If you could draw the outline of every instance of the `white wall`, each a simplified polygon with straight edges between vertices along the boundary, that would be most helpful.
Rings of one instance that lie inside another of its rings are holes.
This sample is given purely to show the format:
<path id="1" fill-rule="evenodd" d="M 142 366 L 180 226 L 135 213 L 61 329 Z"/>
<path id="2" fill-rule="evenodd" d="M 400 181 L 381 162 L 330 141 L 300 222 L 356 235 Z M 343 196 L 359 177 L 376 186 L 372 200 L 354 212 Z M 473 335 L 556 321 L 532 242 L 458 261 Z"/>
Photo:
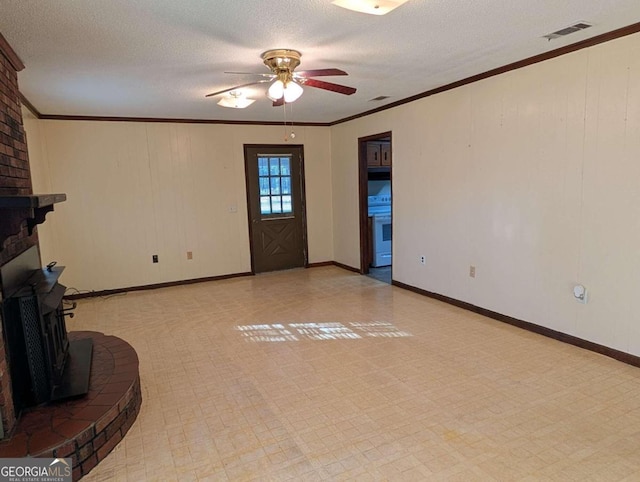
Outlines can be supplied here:
<path id="1" fill-rule="evenodd" d="M 358 268 L 359 264 L 357 138 L 391 130 L 393 137 L 393 279 L 408 284 L 640 356 L 640 316 L 635 306 L 635 293 L 640 290 L 640 33 L 452 90 L 332 128 L 332 169 L 335 260 Z M 584 283 L 590 294 L 588 305 L 577 304 L 571 292 L 575 283 Z M 476 266 L 476 279 L 469 278 L 469 265 Z M 422 254 L 428 259 L 424 267 L 417 261 Z"/>
<path id="2" fill-rule="evenodd" d="M 64 192 L 69 199 L 56 207 L 39 228 L 43 261 L 56 260 L 66 267 L 63 283 L 82 290 L 101 290 L 245 272 L 250 271 L 250 259 L 244 169 L 243 144 L 284 144 L 282 127 L 154 123 L 38 120 L 26 115 L 25 122 L 35 192 Z M 333 260 L 331 206 L 330 129 L 325 127 L 297 127 L 295 143 L 304 145 L 308 230 L 309 262 Z M 158 254 L 160 263 L 151 264 L 151 254 Z M 187 260 L 186 251 L 193 251 L 193 260 Z M 236 207 L 238 212 L 230 212 L 230 207 Z"/>

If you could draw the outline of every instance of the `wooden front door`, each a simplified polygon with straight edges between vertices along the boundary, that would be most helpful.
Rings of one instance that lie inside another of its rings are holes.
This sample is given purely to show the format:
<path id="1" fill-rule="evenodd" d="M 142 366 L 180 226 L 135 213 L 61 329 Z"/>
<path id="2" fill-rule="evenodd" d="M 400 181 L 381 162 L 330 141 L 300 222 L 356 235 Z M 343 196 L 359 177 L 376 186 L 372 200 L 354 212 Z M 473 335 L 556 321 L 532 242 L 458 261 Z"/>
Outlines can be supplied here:
<path id="1" fill-rule="evenodd" d="M 252 271 L 256 273 L 302 267 L 307 264 L 306 222 L 304 196 L 303 146 L 289 145 L 245 145 L 245 167 L 247 187 L 252 266 Z"/>

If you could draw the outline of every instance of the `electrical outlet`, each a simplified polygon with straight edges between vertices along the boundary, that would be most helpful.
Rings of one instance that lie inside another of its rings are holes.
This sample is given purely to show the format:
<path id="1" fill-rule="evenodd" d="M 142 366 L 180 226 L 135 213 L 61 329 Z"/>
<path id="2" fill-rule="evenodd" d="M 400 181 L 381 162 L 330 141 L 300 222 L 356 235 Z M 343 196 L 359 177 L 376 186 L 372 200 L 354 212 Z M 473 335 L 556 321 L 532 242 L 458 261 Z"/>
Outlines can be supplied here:
<path id="1" fill-rule="evenodd" d="M 192 251 L 187 251 L 186 256 L 187 256 L 187 260 L 191 260 L 193 259 L 193 255 Z"/>
<path id="2" fill-rule="evenodd" d="M 426 257 L 423 255 L 421 255 L 420 258 L 420 263 L 423 265 L 427 264 L 426 263 Z"/>
<path id="3" fill-rule="evenodd" d="M 579 284 L 574 287 L 573 292 L 575 298 L 577 302 L 582 304 L 586 304 L 588 300 L 588 293 L 586 288 L 582 285 Z"/>
<path id="4" fill-rule="evenodd" d="M 476 267 L 472 265 L 471 265 L 469 269 L 469 275 L 470 277 L 475 278 L 476 274 Z"/>
<path id="5" fill-rule="evenodd" d="M 157 263 L 159 262 L 158 257 L 158 255 L 152 255 L 152 261 L 153 263 Z"/>

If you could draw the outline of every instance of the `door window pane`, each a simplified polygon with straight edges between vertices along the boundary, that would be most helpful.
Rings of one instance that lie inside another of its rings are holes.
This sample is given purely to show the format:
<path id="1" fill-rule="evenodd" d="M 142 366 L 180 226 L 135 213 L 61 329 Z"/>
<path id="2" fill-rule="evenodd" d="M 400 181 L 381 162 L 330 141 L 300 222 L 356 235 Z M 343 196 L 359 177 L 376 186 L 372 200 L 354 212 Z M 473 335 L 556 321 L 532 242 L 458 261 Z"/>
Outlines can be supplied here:
<path id="1" fill-rule="evenodd" d="M 261 177 L 260 179 L 259 177 L 260 189 L 260 195 L 262 196 L 269 195 L 270 193 L 269 178 L 267 177 Z"/>
<path id="2" fill-rule="evenodd" d="M 268 176 L 269 174 L 268 159 L 264 157 L 259 157 L 258 160 L 258 170 L 259 176 Z"/>
<path id="3" fill-rule="evenodd" d="M 288 158 L 284 158 L 284 157 L 280 159 L 281 168 L 280 169 L 280 174 L 284 176 L 290 176 L 291 172 L 290 171 L 290 159 Z"/>
<path id="4" fill-rule="evenodd" d="M 265 215 L 282 214 L 289 214 L 293 213 L 292 197 L 291 162 L 290 157 L 278 157 L 258 156 L 258 176 L 260 195 L 261 214 Z"/>
<path id="5" fill-rule="evenodd" d="M 292 211 L 292 204 L 291 197 L 290 195 L 288 196 L 282 196 L 282 212 L 285 213 L 291 213 Z"/>
<path id="6" fill-rule="evenodd" d="M 261 196 L 260 198 L 261 214 L 271 214 L 271 208 L 270 197 L 268 196 Z"/>
<path id="7" fill-rule="evenodd" d="M 282 178 L 281 176 L 281 193 L 284 194 L 291 194 L 291 178 L 287 176 L 283 176 Z"/>
<path id="8" fill-rule="evenodd" d="M 282 213 L 281 198 L 280 196 L 272 196 L 271 198 L 272 204 L 271 208 L 273 213 Z"/>
<path id="9" fill-rule="evenodd" d="M 275 176 L 280 175 L 279 158 L 271 158 L 269 159 L 270 171 L 270 175 Z"/>
<path id="10" fill-rule="evenodd" d="M 280 195 L 280 178 L 278 177 L 271 177 L 271 194 L 274 195 Z"/>

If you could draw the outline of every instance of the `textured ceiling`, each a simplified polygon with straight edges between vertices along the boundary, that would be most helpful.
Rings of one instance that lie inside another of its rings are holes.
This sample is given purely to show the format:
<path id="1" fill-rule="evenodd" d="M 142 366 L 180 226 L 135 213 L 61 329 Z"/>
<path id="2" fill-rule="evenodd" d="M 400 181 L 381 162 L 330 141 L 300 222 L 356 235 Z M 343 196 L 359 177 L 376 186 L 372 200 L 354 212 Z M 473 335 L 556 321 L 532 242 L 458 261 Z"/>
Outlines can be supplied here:
<path id="1" fill-rule="evenodd" d="M 358 114 L 497 67 L 623 27 L 640 21 L 640 0 L 412 0 L 385 16 L 371 16 L 339 8 L 327 0 L 0 0 L 0 31 L 27 66 L 19 75 L 20 91 L 42 114 L 256 121 L 283 121 L 283 108 L 274 108 L 264 95 L 266 84 L 252 90 L 256 102 L 245 110 L 217 107 L 218 98 L 206 99 L 204 94 L 254 80 L 248 77 L 222 73 L 226 71 L 268 72 L 259 55 L 271 48 L 292 48 L 303 52 L 300 70 L 334 67 L 348 71 L 349 76 L 321 78 L 358 88 L 357 94 L 346 96 L 307 87 L 302 97 L 293 104 L 293 120 L 301 122 L 329 122 Z M 579 21 L 593 23 L 594 27 L 551 42 L 540 37 Z M 390 96 L 384 101 L 371 101 L 377 96 Z"/>

